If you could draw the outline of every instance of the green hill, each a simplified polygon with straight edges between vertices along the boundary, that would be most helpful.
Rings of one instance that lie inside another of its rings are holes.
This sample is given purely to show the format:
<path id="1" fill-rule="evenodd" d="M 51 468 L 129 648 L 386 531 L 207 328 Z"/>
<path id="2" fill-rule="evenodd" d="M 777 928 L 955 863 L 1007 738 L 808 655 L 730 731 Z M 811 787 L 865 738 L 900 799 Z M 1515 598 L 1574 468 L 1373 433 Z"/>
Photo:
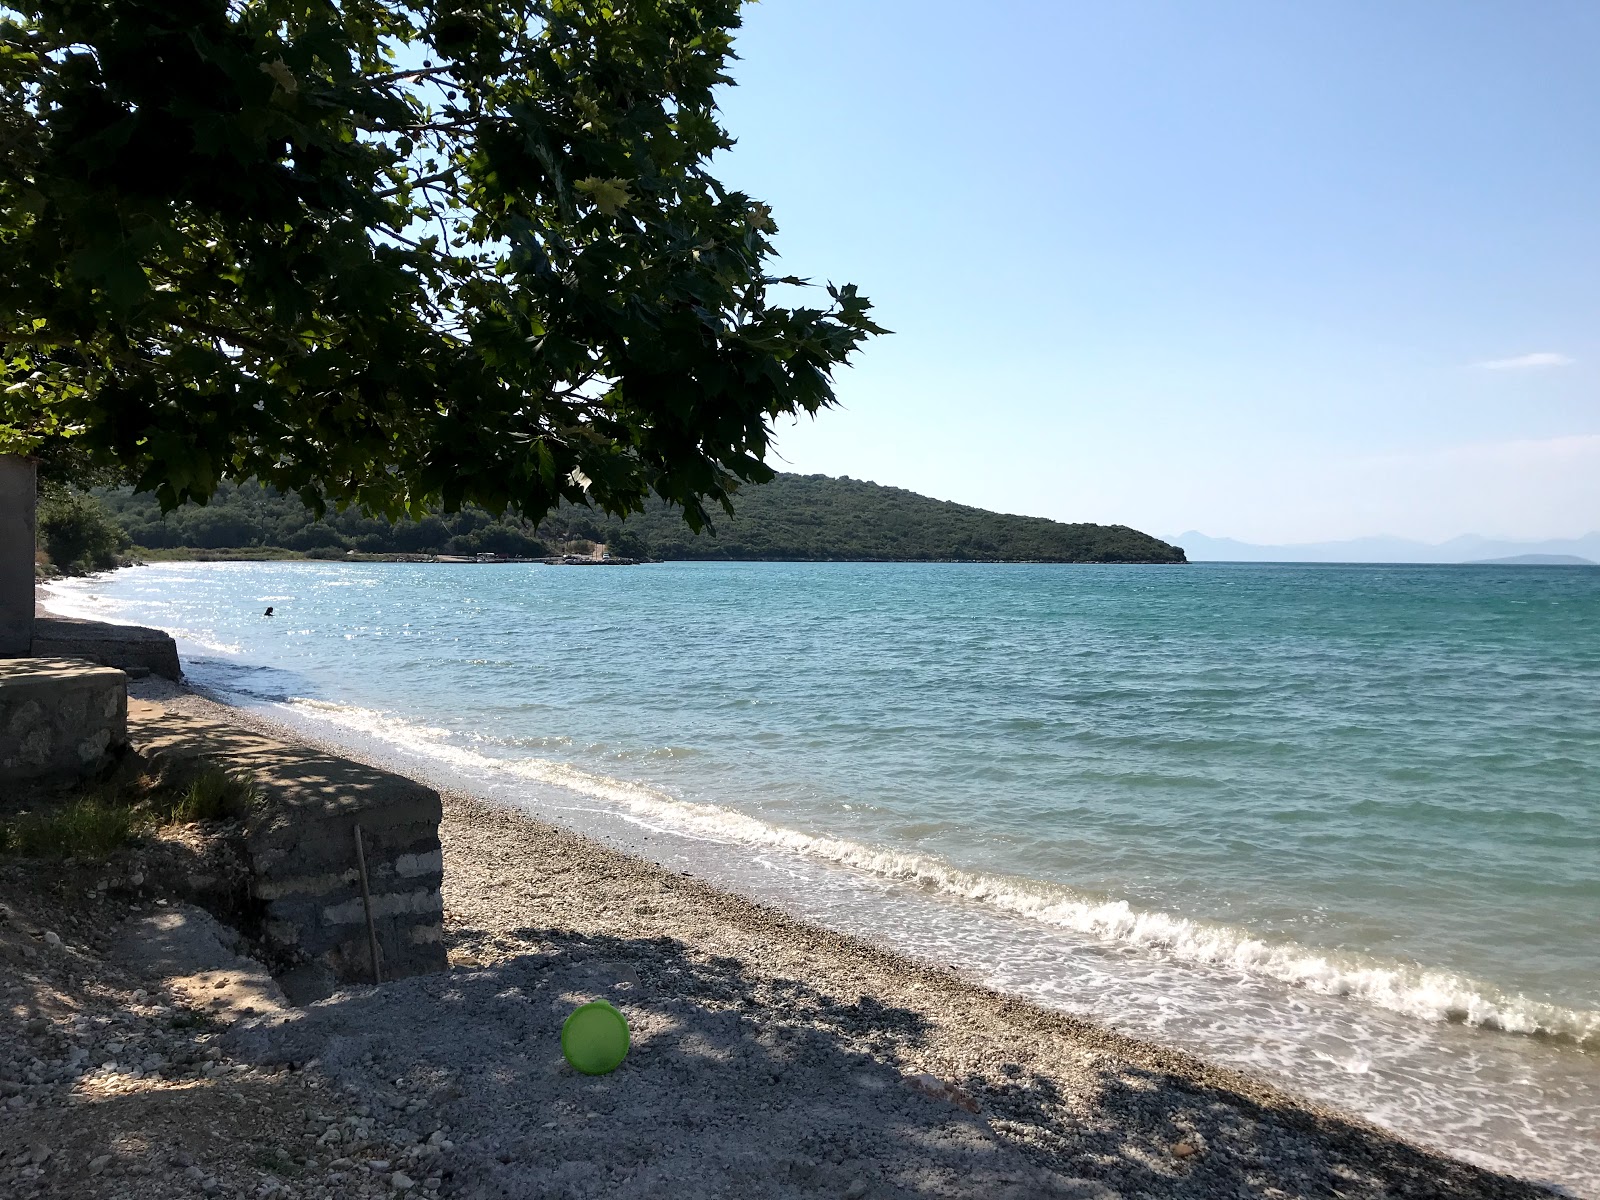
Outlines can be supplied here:
<path id="1" fill-rule="evenodd" d="M 347 512 L 314 522 L 296 498 L 253 485 L 225 486 L 207 507 L 189 506 L 163 517 L 153 497 L 117 490 L 102 496 L 136 545 L 153 549 L 283 548 L 329 558 L 353 550 L 370 553 L 546 555 L 578 540 L 607 543 L 616 556 L 655 559 L 1118 562 L 1125 563 L 1182 563 L 1184 551 L 1128 527 L 1061 523 L 1041 518 L 1007 515 L 933 499 L 905 490 L 851 479 L 784 474 L 767 484 L 742 488 L 735 501 L 736 516 L 717 516 L 715 534 L 693 536 L 676 512 L 660 502 L 623 523 L 583 508 L 563 507 L 536 527 L 513 516 L 498 520 L 475 508 L 394 525 Z"/>

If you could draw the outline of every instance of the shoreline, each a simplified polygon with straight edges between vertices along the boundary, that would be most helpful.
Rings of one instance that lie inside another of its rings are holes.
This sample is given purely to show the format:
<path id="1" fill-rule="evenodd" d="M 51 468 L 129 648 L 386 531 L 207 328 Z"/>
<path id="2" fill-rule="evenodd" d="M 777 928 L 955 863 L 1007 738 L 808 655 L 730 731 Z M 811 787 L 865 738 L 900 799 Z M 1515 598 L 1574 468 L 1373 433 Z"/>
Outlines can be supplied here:
<path id="1" fill-rule="evenodd" d="M 437 1045 L 441 1064 L 463 1048 L 437 1015 L 442 997 L 461 977 L 485 996 L 496 986 L 543 990 L 551 972 L 590 981 L 567 998 L 607 993 L 635 1020 L 636 1054 L 694 1040 L 703 1061 L 740 1062 L 776 1035 L 806 1042 L 824 1075 L 793 1094 L 792 1069 L 758 1070 L 747 1080 L 723 1078 L 702 1098 L 691 1075 L 692 1106 L 734 1096 L 759 1119 L 800 1105 L 799 1126 L 838 1124 L 814 1109 L 819 1098 L 872 1128 L 888 1121 L 896 1139 L 910 1129 L 966 1147 L 925 1187 L 906 1188 L 907 1145 L 879 1154 L 858 1137 L 849 1180 L 830 1173 L 824 1158 L 806 1181 L 782 1174 L 741 1185 L 783 1196 L 855 1194 L 859 1196 L 980 1196 L 1023 1185 L 1021 1196 L 1284 1194 L 1526 1196 L 1551 1194 L 1538 1185 L 1472 1165 L 1239 1071 L 996 991 L 942 967 L 897 955 L 492 802 L 444 786 L 445 906 L 452 972 L 344 994 L 315 1009 L 319 1019 L 283 1025 L 303 1056 L 328 1036 L 322 1011 L 353 1002 Z M 140 684 L 136 691 L 173 705 L 396 769 L 393 762 L 183 689 Z M 492 1109 L 450 1120 L 457 1129 L 487 1123 L 490 1141 L 537 1138 L 539 1132 Z M 659 1096 L 634 1119 L 659 1126 L 671 1106 Z M 743 1152 L 787 1139 L 770 1130 L 735 1142 Z M 489 1156 L 479 1169 L 484 1183 L 515 1167 Z M 986 1185 L 970 1174 L 978 1161 L 1000 1163 Z M 548 1012 L 539 1036 L 551 1045 L 560 1017 Z M 674 1116 L 665 1127 L 637 1134 L 653 1143 L 679 1126 Z M 576 1081 L 557 1072 L 542 1082 L 561 1091 Z M 672 1162 L 697 1151 L 692 1140 L 666 1153 Z M 676 1192 L 663 1166 L 659 1194 L 723 1194 Z"/>

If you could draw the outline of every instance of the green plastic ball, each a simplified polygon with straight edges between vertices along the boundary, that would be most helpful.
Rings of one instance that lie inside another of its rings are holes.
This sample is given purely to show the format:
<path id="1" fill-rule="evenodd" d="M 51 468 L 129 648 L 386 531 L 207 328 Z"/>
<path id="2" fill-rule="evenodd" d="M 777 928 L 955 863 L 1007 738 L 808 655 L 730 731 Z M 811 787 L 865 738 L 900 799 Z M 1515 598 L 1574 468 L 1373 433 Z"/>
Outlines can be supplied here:
<path id="1" fill-rule="evenodd" d="M 603 1000 L 597 1000 L 580 1006 L 569 1015 L 562 1028 L 561 1045 L 564 1058 L 579 1072 L 590 1075 L 602 1075 L 615 1070 L 624 1060 L 630 1047 L 629 1027 L 625 1018 L 615 1007 Z"/>

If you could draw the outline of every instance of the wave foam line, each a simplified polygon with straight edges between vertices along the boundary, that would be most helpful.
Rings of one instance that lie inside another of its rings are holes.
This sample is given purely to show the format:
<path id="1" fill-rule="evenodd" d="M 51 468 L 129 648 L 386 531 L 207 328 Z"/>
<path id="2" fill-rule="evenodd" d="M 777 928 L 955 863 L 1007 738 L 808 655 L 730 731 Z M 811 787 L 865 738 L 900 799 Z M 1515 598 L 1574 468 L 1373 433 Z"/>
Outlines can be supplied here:
<path id="1" fill-rule="evenodd" d="M 1045 882 L 964 870 L 934 856 L 886 849 L 784 828 L 721 806 L 679 800 L 645 785 L 599 775 L 540 758 L 500 759 L 447 743 L 447 731 L 417 726 L 374 711 L 306 699 L 284 704 L 300 715 L 332 723 L 469 769 L 508 773 L 608 803 L 645 823 L 657 822 L 675 832 L 715 841 L 779 849 L 979 903 L 1024 918 L 1085 935 L 1106 944 L 1159 953 L 1184 963 L 1268 979 L 1325 995 L 1347 997 L 1428 1022 L 1455 1022 L 1513 1033 L 1551 1036 L 1581 1044 L 1600 1044 L 1600 1011 L 1567 1008 L 1515 995 L 1450 972 L 1383 963 L 1353 955 L 1331 955 L 1291 942 L 1268 942 L 1239 928 L 1205 923 L 1159 911 L 1141 911 L 1120 900 L 1098 900 Z"/>
<path id="2" fill-rule="evenodd" d="M 51 615 L 115 625 L 140 625 L 139 621 L 129 618 L 126 612 L 90 589 L 104 580 L 98 577 L 92 576 L 73 580 L 55 581 L 44 584 L 40 603 Z M 218 641 L 211 633 L 202 633 L 164 624 L 161 629 L 174 637 L 213 652 L 239 656 L 244 650 L 238 643 Z"/>

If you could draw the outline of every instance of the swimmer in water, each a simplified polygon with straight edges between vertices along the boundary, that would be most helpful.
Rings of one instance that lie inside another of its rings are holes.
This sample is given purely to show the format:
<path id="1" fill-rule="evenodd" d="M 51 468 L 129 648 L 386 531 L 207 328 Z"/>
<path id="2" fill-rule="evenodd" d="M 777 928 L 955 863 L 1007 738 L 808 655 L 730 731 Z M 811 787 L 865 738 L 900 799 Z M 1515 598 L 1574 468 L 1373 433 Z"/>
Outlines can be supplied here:
<path id="1" fill-rule="evenodd" d="M 273 606 L 268 606 L 264 613 L 264 617 L 270 618 L 274 616 L 274 610 Z"/>

